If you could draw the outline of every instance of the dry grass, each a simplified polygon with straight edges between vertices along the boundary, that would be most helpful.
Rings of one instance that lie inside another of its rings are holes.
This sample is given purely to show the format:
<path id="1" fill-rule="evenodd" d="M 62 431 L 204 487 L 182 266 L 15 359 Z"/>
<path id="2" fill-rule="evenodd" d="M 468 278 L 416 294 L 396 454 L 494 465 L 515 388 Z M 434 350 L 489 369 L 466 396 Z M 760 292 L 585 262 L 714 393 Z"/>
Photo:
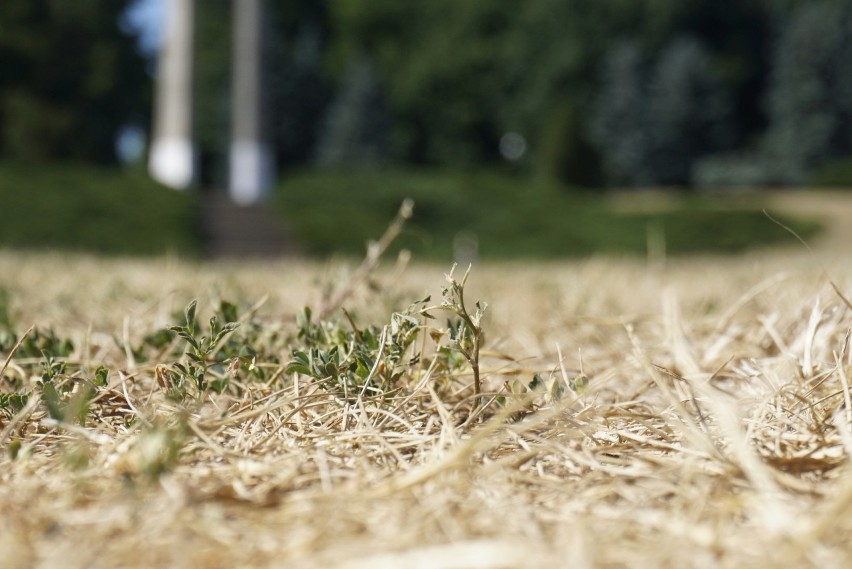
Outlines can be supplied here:
<path id="1" fill-rule="evenodd" d="M 482 375 L 489 391 L 537 372 L 561 382 L 584 371 L 590 388 L 519 416 L 517 401 L 502 409 L 493 403 L 483 421 L 465 421 L 471 403 L 468 374 L 440 389 L 413 370 L 403 391 L 386 401 L 364 400 L 345 405 L 306 378 L 279 374 L 273 383 L 249 385 L 241 395 L 208 396 L 203 405 L 178 406 L 165 398 L 156 380 L 155 363 L 133 363 L 124 350 L 196 296 L 203 315 L 218 296 L 249 304 L 269 295 L 257 313 L 268 328 L 292 334 L 298 307 L 317 302 L 322 283 L 336 280 L 341 268 L 297 263 L 188 266 L 173 260 L 134 262 L 10 254 L 0 255 L 0 267 L 17 323 L 48 326 L 76 341 L 72 361 L 91 370 L 102 362 L 113 370 L 109 387 L 101 391 L 86 426 L 52 423 L 40 405 L 30 405 L 13 419 L 0 418 L 0 547 L 4 568 L 269 567 L 391 568 L 636 567 L 852 567 L 852 479 L 847 460 L 852 443 L 850 307 L 830 284 L 852 297 L 852 273 L 848 258 L 790 254 L 684 260 L 663 265 L 600 259 L 571 263 L 474 267 L 468 293 L 490 303 Z M 389 269 L 376 275 L 377 292 L 362 290 L 346 302 L 361 321 L 385 321 L 390 310 L 439 287 L 447 267 L 413 266 L 398 274 Z M 23 446 L 14 461 L 7 452 L 12 440 Z M 31 369 L 13 360 L 5 375 Z M 170 451 L 180 448 L 176 464 L 167 464 Z"/>

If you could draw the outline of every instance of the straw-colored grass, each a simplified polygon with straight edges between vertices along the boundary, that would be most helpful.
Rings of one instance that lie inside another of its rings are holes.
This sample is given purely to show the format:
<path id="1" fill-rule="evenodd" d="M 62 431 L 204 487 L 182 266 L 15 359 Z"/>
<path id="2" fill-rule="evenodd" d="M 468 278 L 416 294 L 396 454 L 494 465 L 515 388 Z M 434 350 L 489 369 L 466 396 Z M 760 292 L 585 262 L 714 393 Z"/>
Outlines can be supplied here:
<path id="1" fill-rule="evenodd" d="M 589 378 L 588 391 L 550 402 L 509 397 L 504 408 L 494 401 L 475 419 L 469 369 L 437 386 L 418 364 L 404 376 L 402 388 L 385 399 L 340 400 L 311 378 L 282 373 L 289 356 L 282 352 L 272 382 L 245 384 L 241 394 L 208 395 L 200 405 L 168 400 L 155 372 L 169 360 L 136 362 L 127 350 L 197 297 L 202 321 L 211 314 L 214 298 L 226 298 L 247 307 L 266 297 L 254 317 L 281 337 L 295 334 L 295 313 L 303 304 L 317 305 L 325 283 L 346 282 L 346 266 L 293 263 L 188 265 L 176 260 L 132 261 L 0 254 L 0 271 L 20 333 L 33 324 L 75 341 L 69 363 L 83 377 L 101 364 L 110 368 L 110 384 L 99 392 L 85 423 L 52 421 L 37 397 L 11 418 L 0 415 L 0 565 L 5 568 L 278 567 L 356 568 L 667 567 L 852 567 L 852 477 L 847 458 L 852 447 L 852 408 L 848 386 L 852 365 L 850 347 L 852 275 L 848 258 L 794 253 L 656 262 L 597 259 L 567 263 L 474 266 L 466 294 L 489 302 L 482 359 L 484 390 L 492 394 L 535 374 L 563 383 L 582 372 Z M 385 267 L 345 302 L 358 323 L 386 323 L 391 311 L 439 288 L 449 267 L 415 265 L 401 272 Z M 22 374 L 26 388 L 38 391 L 35 363 L 15 357 L 5 370 L 5 382 Z"/>

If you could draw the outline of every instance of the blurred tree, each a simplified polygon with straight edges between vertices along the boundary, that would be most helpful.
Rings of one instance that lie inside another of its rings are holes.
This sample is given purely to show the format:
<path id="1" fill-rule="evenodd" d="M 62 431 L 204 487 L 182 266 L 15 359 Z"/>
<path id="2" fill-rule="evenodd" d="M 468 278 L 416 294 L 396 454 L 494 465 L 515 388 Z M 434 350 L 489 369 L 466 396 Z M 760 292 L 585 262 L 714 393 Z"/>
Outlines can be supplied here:
<path id="1" fill-rule="evenodd" d="M 771 37 L 771 14 L 780 7 L 774 0 L 746 0 L 732 4 L 706 0 L 657 0 L 650 2 L 575 0 L 542 0 L 523 4 L 518 10 L 516 32 L 522 39 L 516 43 L 517 64 L 507 64 L 514 77 L 511 98 L 503 113 L 534 141 L 532 150 L 538 154 L 537 167 L 547 173 L 556 173 L 565 182 L 584 185 L 600 177 L 594 175 L 596 149 L 589 151 L 588 138 L 596 138 L 590 119 L 596 114 L 607 65 L 617 65 L 610 58 L 630 58 L 626 52 L 617 53 L 623 43 L 635 43 L 637 69 L 627 70 L 628 76 L 617 80 L 625 90 L 620 96 L 612 93 L 603 97 L 615 97 L 615 105 L 629 105 L 630 91 L 650 89 L 650 74 L 655 74 L 658 87 L 673 102 L 675 85 L 673 76 L 680 75 L 678 97 L 685 97 L 688 90 L 701 91 L 701 84 L 715 93 L 707 96 L 728 108 L 725 136 L 715 139 L 706 147 L 754 146 L 766 124 L 761 101 L 767 74 Z M 636 124 L 646 112 L 640 107 L 623 117 L 623 131 L 633 132 L 631 140 L 612 139 L 620 148 L 622 168 L 635 169 L 637 181 L 655 179 L 644 160 L 636 162 L 643 143 Z M 702 78 L 677 61 L 693 58 L 709 76 Z M 699 48 L 676 57 L 684 44 L 678 38 L 687 38 Z M 664 177 L 685 179 L 688 168 L 682 161 L 678 172 Z M 628 86 L 637 71 L 643 78 L 633 87 Z M 669 76 L 670 88 L 663 88 L 663 75 Z M 562 160 L 578 166 L 560 167 Z M 652 63 L 664 56 L 668 62 Z M 613 110 L 613 118 L 625 109 Z"/>
<path id="2" fill-rule="evenodd" d="M 646 91 L 646 66 L 638 42 L 625 41 L 612 49 L 603 62 L 600 91 L 597 100 L 591 130 L 602 156 L 602 161 L 608 184 L 618 186 L 653 183 L 654 174 L 650 167 L 649 155 L 652 142 L 648 130 L 649 122 Z"/>
<path id="3" fill-rule="evenodd" d="M 265 104 L 268 110 L 270 135 L 276 150 L 279 165 L 284 167 L 307 163 L 314 157 L 320 125 L 333 95 L 332 88 L 326 76 L 324 56 L 327 51 L 329 19 L 325 0 L 268 0 L 269 14 L 267 48 Z"/>
<path id="4" fill-rule="evenodd" d="M 334 28 L 338 33 L 332 61 L 342 75 L 348 62 L 362 52 L 374 59 L 386 87 L 395 126 L 392 136 L 392 145 L 397 158 L 407 161 L 460 166 L 493 161 L 499 159 L 499 140 L 503 133 L 496 117 L 505 100 L 508 77 L 504 68 L 513 45 L 508 36 L 512 30 L 517 4 L 508 0 L 469 0 L 463 3 L 441 0 L 415 3 L 390 0 L 360 3 L 343 0 L 333 0 L 329 3 Z"/>
<path id="5" fill-rule="evenodd" d="M 728 150 L 731 146 L 729 91 L 714 72 L 711 56 L 695 38 L 683 37 L 666 44 L 654 59 L 645 57 L 637 42 L 628 42 L 616 47 L 605 59 L 592 130 L 602 156 L 608 181 L 615 185 L 686 185 L 690 183 L 692 167 L 702 156 Z"/>
<path id="6" fill-rule="evenodd" d="M 576 103 L 567 98 L 559 108 L 549 114 L 547 123 L 540 136 L 536 167 L 537 174 L 547 178 L 583 188 L 592 188 L 600 186 L 603 182 L 600 155 L 588 134 L 589 129 Z"/>
<path id="7" fill-rule="evenodd" d="M 193 119 L 194 129 L 199 156 L 200 184 L 204 187 L 226 187 L 231 115 L 230 111 L 231 51 L 231 42 L 233 23 L 231 12 L 232 0 L 204 0 L 195 2 L 195 27 L 194 88 L 193 100 L 195 105 Z"/>
<path id="8" fill-rule="evenodd" d="M 335 100 L 331 106 L 323 123 L 317 149 L 317 162 L 322 165 L 335 167 L 346 166 L 376 166 L 386 161 L 388 153 L 387 144 L 390 126 L 390 117 L 383 93 L 370 60 L 365 56 L 359 56 L 351 63 Z"/>
<path id="9" fill-rule="evenodd" d="M 767 119 L 763 107 L 762 95 L 766 86 L 770 66 L 774 15 L 783 11 L 784 2 L 793 3 L 802 0 L 741 0 L 735 3 L 725 3 L 714 0 L 657 0 L 645 3 L 648 8 L 643 25 L 629 34 L 639 37 L 648 53 L 659 54 L 679 38 L 693 38 L 712 60 L 710 68 L 713 80 L 722 83 L 728 91 L 732 126 L 738 127 L 730 133 L 740 145 L 754 144 L 757 134 L 766 127 Z"/>
<path id="10" fill-rule="evenodd" d="M 781 182 L 798 184 L 806 181 L 810 170 L 821 163 L 852 155 L 852 40 L 852 4 L 842 0 L 822 0 L 801 5 L 791 13 L 785 23 L 774 57 L 771 88 L 768 99 L 771 124 L 766 140 L 766 150 Z"/>
<path id="11" fill-rule="evenodd" d="M 0 156 L 7 159 L 26 160 L 70 159 L 110 163 L 116 161 L 116 137 L 121 128 L 131 122 L 147 122 L 147 110 L 151 91 L 144 60 L 136 51 L 136 39 L 118 24 L 132 0 L 92 0 L 73 2 L 62 0 L 3 0 L 0 4 L 0 108 Z"/>
<path id="12" fill-rule="evenodd" d="M 613 38 L 636 36 L 641 52 L 660 52 L 683 27 L 698 26 L 679 0 L 639 3 L 628 0 L 541 0 L 521 4 L 502 0 L 469 0 L 462 5 L 446 0 L 425 3 L 402 3 L 391 0 L 377 0 L 368 4 L 341 0 L 330 0 L 330 12 L 337 34 L 334 39 L 337 65 L 361 51 L 374 55 L 386 84 L 395 121 L 394 140 L 399 159 L 449 165 L 475 164 L 500 160 L 498 141 L 505 132 L 517 132 L 530 142 L 531 164 L 542 173 L 572 184 L 593 185 L 601 180 L 597 150 L 590 141 L 588 120 L 597 97 L 597 84 L 601 63 L 611 49 Z M 690 2 L 720 20 L 717 26 L 699 30 L 705 35 L 722 38 L 732 11 L 745 17 L 746 9 L 723 9 L 708 0 Z M 647 90 L 643 71 L 641 91 Z"/>
<path id="13" fill-rule="evenodd" d="M 588 0 L 543 0 L 524 4 L 519 10 L 512 36 L 513 47 L 508 54 L 508 100 L 499 113 L 503 122 L 528 137 L 531 142 L 532 162 L 538 173 L 572 185 L 592 186 L 601 182 L 600 162 L 597 150 L 590 140 L 588 119 L 595 96 L 600 63 L 615 38 L 633 28 L 641 18 L 641 3 L 618 0 L 599 2 Z"/>
<path id="14" fill-rule="evenodd" d="M 695 163 L 703 156 L 729 150 L 731 143 L 731 106 L 729 102 L 729 92 L 716 75 L 709 52 L 694 37 L 680 37 L 666 45 L 659 56 L 649 83 L 647 105 L 649 138 L 651 142 L 649 161 L 651 183 L 665 185 L 688 185 L 691 181 L 691 172 Z"/>
<path id="15" fill-rule="evenodd" d="M 345 0 L 269 0 L 266 85 L 267 125 L 276 147 L 279 166 L 298 165 L 314 159 L 321 163 L 370 162 L 373 158 L 346 153 L 346 149 L 369 149 L 368 156 L 387 151 L 390 158 L 409 163 L 462 167 L 500 162 L 499 142 L 506 133 L 518 133 L 527 143 L 527 156 L 519 164 L 573 185 L 595 186 L 603 179 L 618 185 L 687 184 L 698 160 L 724 153 L 742 156 L 756 149 L 771 116 L 775 133 L 782 132 L 780 107 L 775 103 L 768 115 L 763 109 L 775 19 L 805 7 L 801 1 L 745 0 L 732 6 L 710 0 L 635 2 L 631 0 L 539 0 L 521 4 L 504 0 L 408 2 L 374 0 L 368 3 Z M 224 154 L 228 117 L 229 71 L 220 64 L 230 58 L 229 0 L 209 0 L 199 4 L 198 130 L 203 152 Z"/>

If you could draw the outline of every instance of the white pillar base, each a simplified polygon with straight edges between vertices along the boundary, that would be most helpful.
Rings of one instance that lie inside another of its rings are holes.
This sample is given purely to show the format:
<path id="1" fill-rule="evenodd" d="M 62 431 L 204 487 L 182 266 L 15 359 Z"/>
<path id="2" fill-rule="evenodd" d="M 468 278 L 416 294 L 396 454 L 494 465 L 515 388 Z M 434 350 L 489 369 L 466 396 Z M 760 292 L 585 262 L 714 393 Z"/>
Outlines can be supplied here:
<path id="1" fill-rule="evenodd" d="M 264 200 L 273 181 L 273 158 L 271 150 L 268 146 L 251 140 L 235 140 L 230 146 L 229 195 L 234 202 L 240 205 L 250 205 L 259 203 Z"/>
<path id="2" fill-rule="evenodd" d="M 149 163 L 149 172 L 154 179 L 163 184 L 176 189 L 187 189 L 194 181 L 194 165 L 195 153 L 191 140 L 180 137 L 164 137 L 153 141 L 150 152 Z"/>

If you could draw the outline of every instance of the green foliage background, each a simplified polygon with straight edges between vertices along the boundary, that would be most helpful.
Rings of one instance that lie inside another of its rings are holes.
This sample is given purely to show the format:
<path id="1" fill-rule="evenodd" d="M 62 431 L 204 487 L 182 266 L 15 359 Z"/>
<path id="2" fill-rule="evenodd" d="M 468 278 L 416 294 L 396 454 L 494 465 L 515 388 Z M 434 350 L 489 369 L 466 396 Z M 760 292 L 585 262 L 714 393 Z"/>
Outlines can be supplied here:
<path id="1" fill-rule="evenodd" d="M 70 2 L 63 0 L 3 0 L 0 4 L 0 143 L 0 159 L 25 161 L 68 160 L 91 161 L 103 164 L 116 163 L 115 138 L 121 127 L 133 122 L 144 124 L 148 121 L 151 85 L 144 58 L 137 52 L 134 37 L 123 31 L 119 23 L 132 0 L 91 0 Z"/>
<path id="2" fill-rule="evenodd" d="M 414 215 L 394 247 L 411 249 L 416 258 L 451 262 L 461 239 L 476 239 L 478 257 L 487 259 L 536 258 L 541 259 L 570 257 L 598 253 L 646 255 L 650 238 L 663 238 L 667 252 L 673 255 L 700 252 L 737 252 L 767 244 L 792 242 L 790 234 L 766 216 L 758 203 L 748 196 L 676 194 L 668 205 L 651 212 L 630 212 L 618 207 L 618 201 L 593 193 L 572 193 L 549 181 L 533 181 L 492 171 L 448 172 L 424 169 L 391 171 L 331 172 L 310 171 L 289 176 L 276 196 L 277 205 L 307 253 L 319 255 L 339 254 L 361 256 L 368 241 L 378 237 L 377 229 L 385 226 L 400 205 L 400 196 L 411 197 L 415 203 Z M 814 219 L 777 217 L 805 238 L 814 235 L 821 226 Z"/>
<path id="3" fill-rule="evenodd" d="M 307 253 L 361 253 L 364 241 L 377 235 L 405 196 L 417 201 L 417 217 L 400 245 L 437 259 L 450 255 L 458 235 L 476 234 L 483 257 L 578 255 L 599 251 L 642 252 L 650 230 L 665 233 L 671 253 L 710 249 L 734 250 L 787 237 L 746 200 L 685 195 L 675 209 L 655 214 L 624 214 L 611 209 L 605 196 L 575 191 L 579 188 L 662 186 L 687 188 L 821 184 L 852 185 L 852 42 L 852 4 L 846 0 L 745 0 L 732 4 L 706 0 L 484 0 L 409 2 L 394 0 L 268 0 L 264 27 L 264 124 L 284 180 L 274 198 Z M 116 162 L 115 139 L 123 127 L 150 123 L 152 59 L 140 53 L 125 15 L 133 0 L 4 0 L 0 5 L 0 195 L 6 196 L 0 242 L 8 245 L 57 246 L 115 252 L 198 251 L 193 197 L 169 194 L 134 171 L 87 170 L 82 164 L 112 165 Z M 226 182 L 230 111 L 232 1 L 197 1 L 194 126 L 204 188 L 223 188 Z M 525 141 L 525 153 L 508 161 L 500 143 L 508 132 Z M 790 222 L 804 234 L 816 225 Z"/>
<path id="4" fill-rule="evenodd" d="M 527 152 L 512 165 L 520 172 L 558 180 L 570 186 L 692 186 L 800 184 L 812 179 L 836 179 L 852 152 L 852 54 L 848 37 L 852 24 L 852 4 L 846 0 L 745 0 L 731 4 L 707 0 L 533 0 L 521 3 L 505 0 L 402 2 L 395 0 L 268 0 L 264 28 L 266 126 L 281 170 L 319 164 L 325 167 L 371 167 L 388 164 L 450 168 L 483 168 L 505 163 L 499 143 L 507 132 L 523 136 Z M 0 6 L 0 160 L 59 160 L 114 162 L 114 140 L 122 126 L 149 123 L 151 64 L 136 48 L 134 32 L 123 19 L 133 0 L 5 0 Z M 195 86 L 197 105 L 195 120 L 204 185 L 221 186 L 226 179 L 230 105 L 232 3 L 228 0 L 197 1 Z"/>
<path id="5" fill-rule="evenodd" d="M 279 166 L 287 168 L 319 163 L 325 166 L 368 167 L 387 163 L 452 169 L 501 165 L 500 140 L 505 133 L 520 133 L 527 142 L 527 153 L 513 165 L 517 170 L 576 186 L 704 186 L 801 184 L 813 172 L 852 155 L 846 124 L 852 105 L 846 91 L 849 42 L 842 41 L 849 22 L 850 3 L 842 0 L 792 1 L 746 0 L 732 4 L 711 1 L 537 0 L 521 3 L 504 0 L 483 0 L 419 2 L 326 0 L 314 2 L 270 1 L 267 32 L 269 130 L 278 150 Z M 199 5 L 203 57 L 199 92 L 205 110 L 199 118 L 202 144 L 223 156 L 223 143 L 206 127 L 227 116 L 227 76 L 220 68 L 228 41 L 227 1 L 213 0 Z M 810 138 L 806 144 L 794 143 L 802 135 Z"/>
<path id="6" fill-rule="evenodd" d="M 3 247 L 27 249 L 53 249 L 90 251 L 115 255 L 148 255 L 170 253 L 193 255 L 201 251 L 196 220 L 195 197 L 155 184 L 144 172 L 131 170 L 118 171 L 110 168 L 96 168 L 85 165 L 42 165 L 37 168 L 0 164 L 0 241 Z"/>

